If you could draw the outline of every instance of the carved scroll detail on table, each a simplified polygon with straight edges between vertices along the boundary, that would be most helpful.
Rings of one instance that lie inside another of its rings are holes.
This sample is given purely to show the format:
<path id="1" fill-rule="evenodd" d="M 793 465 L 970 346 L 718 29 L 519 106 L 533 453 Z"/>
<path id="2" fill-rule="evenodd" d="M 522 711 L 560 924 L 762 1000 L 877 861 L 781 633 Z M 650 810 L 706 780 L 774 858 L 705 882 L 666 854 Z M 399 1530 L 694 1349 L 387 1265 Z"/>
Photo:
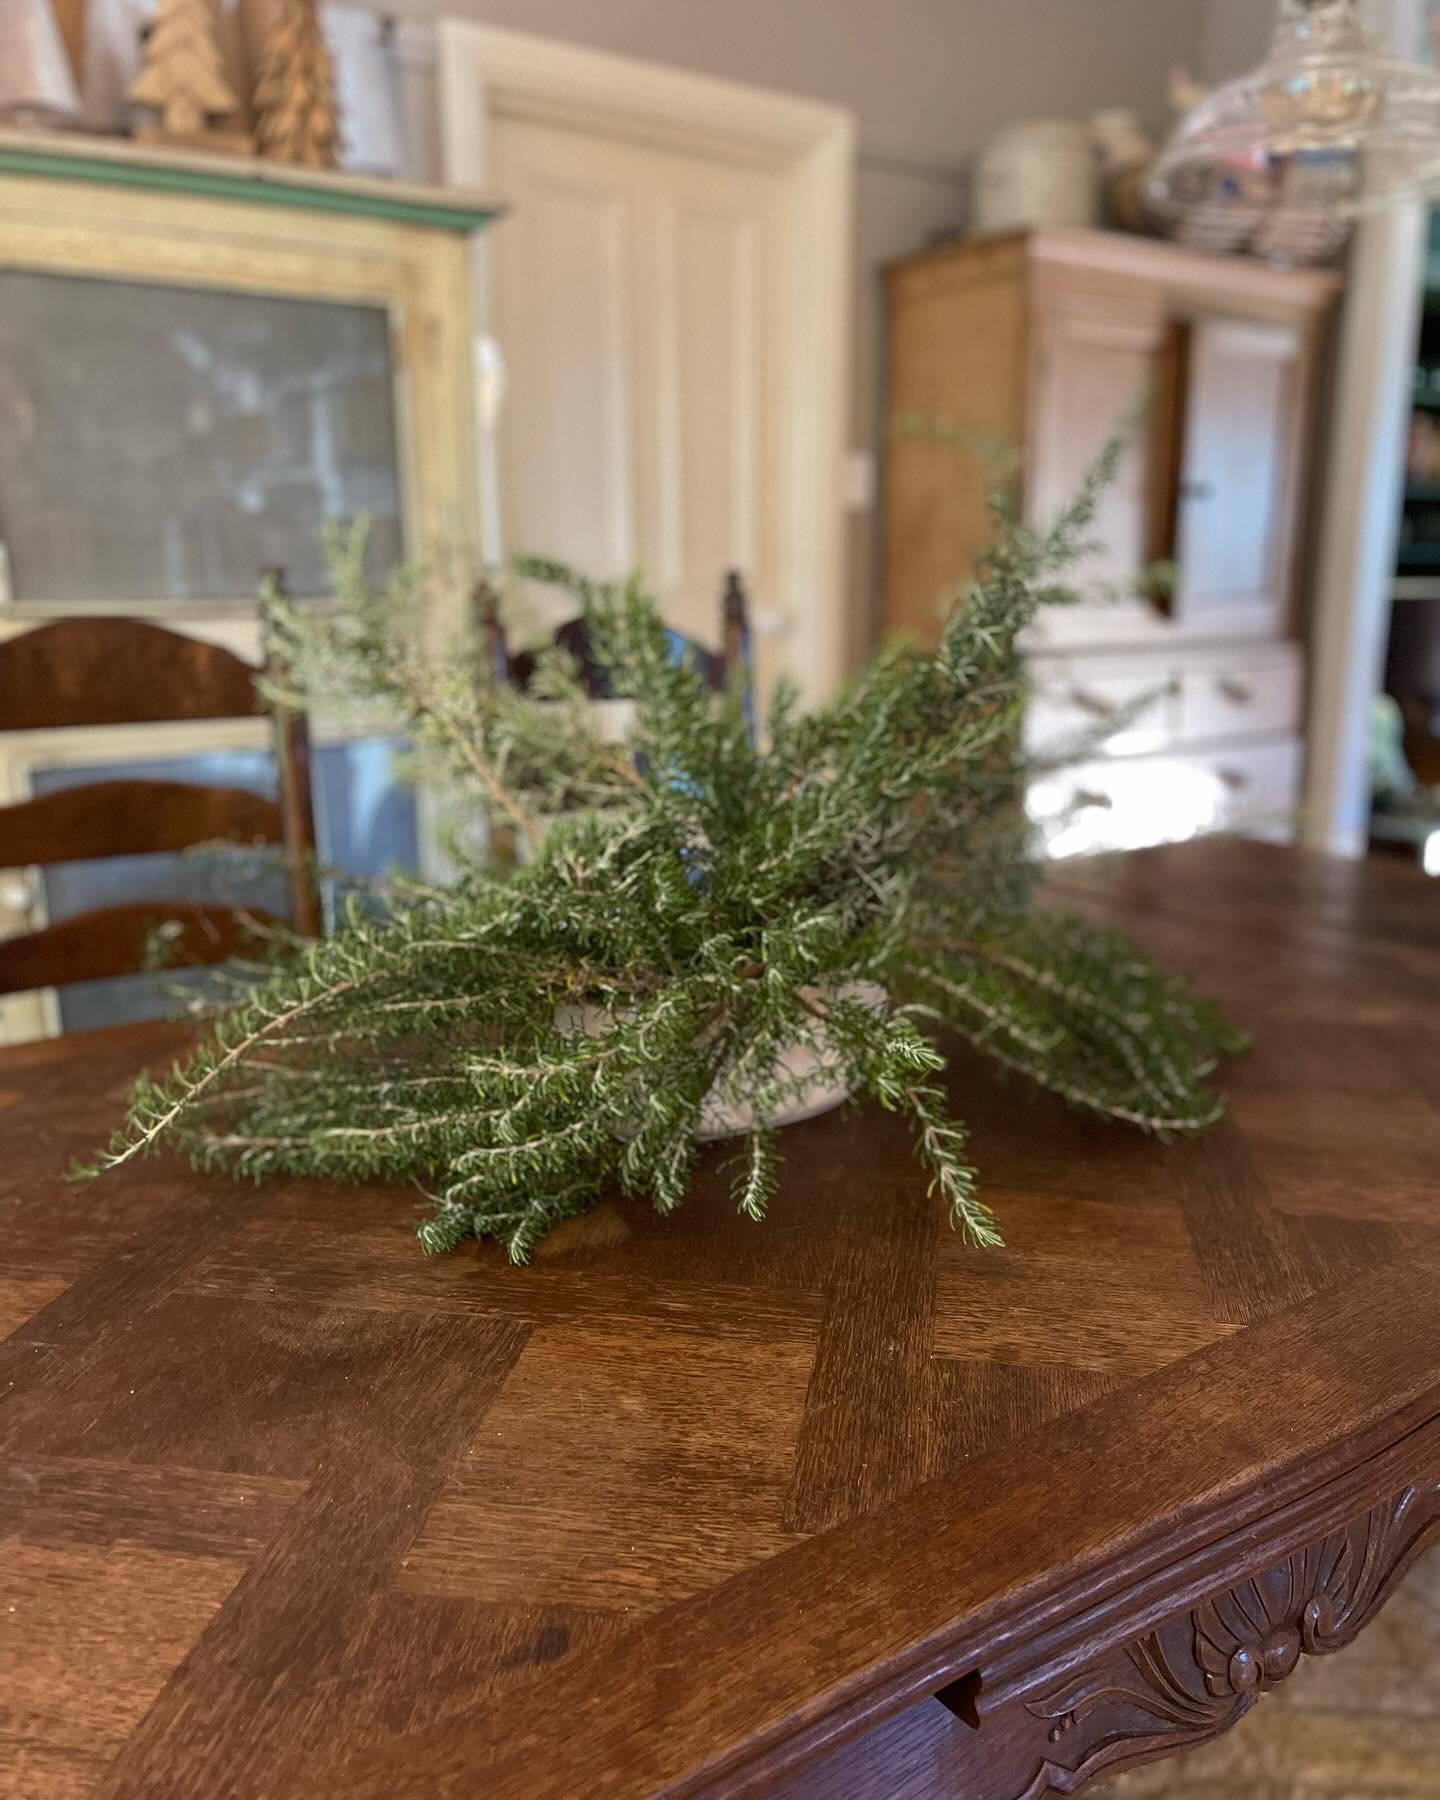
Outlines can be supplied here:
<path id="1" fill-rule="evenodd" d="M 1415 1557 L 1440 1533 L 1440 1479 L 1414 1485 L 1319 1542 L 1215 1596 L 1073 1676 L 1051 1693 L 1023 1709 L 1049 1731 L 1040 1766 L 1014 1800 L 1038 1800 L 1046 1794 L 1074 1795 L 1098 1775 L 1122 1765 L 1197 1745 L 1236 1724 L 1263 1692 L 1290 1677 L 1304 1655 L 1330 1654 L 1348 1644 L 1378 1611 Z"/>

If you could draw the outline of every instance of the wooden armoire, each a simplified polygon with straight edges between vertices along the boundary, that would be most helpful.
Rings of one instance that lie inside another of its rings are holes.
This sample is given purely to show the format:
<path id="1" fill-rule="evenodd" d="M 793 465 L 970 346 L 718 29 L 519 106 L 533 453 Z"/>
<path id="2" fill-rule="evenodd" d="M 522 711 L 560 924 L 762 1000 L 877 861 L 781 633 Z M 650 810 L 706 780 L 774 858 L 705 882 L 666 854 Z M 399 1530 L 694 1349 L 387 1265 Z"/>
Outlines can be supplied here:
<path id="1" fill-rule="evenodd" d="M 1319 367 L 1340 278 L 1330 272 L 1284 271 L 1117 233 L 1048 229 L 965 241 L 921 254 L 889 269 L 888 416 L 940 423 L 945 432 L 896 430 L 887 446 L 884 482 L 883 625 L 933 643 L 945 598 L 967 579 L 993 531 L 987 500 L 998 479 L 981 446 L 1018 463 L 1024 515 L 1039 524 L 1059 510 L 1114 430 L 1141 412 L 1122 471 L 1100 508 L 1096 552 L 1076 573 L 1082 604 L 1048 611 L 1033 633 L 1027 742 L 1041 754 L 1084 745 L 1085 761 L 1036 783 L 1030 806 L 1055 852 L 1126 846 L 1232 826 L 1283 836 L 1293 830 L 1300 794 L 1304 685 L 1303 521 L 1312 486 Z M 1137 591 L 1157 564 L 1173 572 L 1149 597 Z"/>

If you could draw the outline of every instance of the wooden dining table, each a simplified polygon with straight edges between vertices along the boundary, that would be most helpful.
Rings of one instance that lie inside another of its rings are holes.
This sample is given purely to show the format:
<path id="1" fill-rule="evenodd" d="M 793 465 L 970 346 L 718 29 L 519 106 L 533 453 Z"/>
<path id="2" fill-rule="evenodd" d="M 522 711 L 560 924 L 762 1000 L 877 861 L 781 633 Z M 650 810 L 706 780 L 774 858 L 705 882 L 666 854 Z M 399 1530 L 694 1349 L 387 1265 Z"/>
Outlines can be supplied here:
<path id="1" fill-rule="evenodd" d="M 1440 1526 L 1440 887 L 1408 869 L 1221 840 L 1060 869 L 1051 896 L 1123 926 L 1222 1000 L 1255 1044 L 1218 1073 L 1229 1117 L 1205 1137 L 1169 1145 L 1074 1111 L 957 1047 L 948 1078 L 1007 1247 L 980 1253 L 951 1232 L 896 1119 L 866 1108 L 787 1129 L 783 1182 L 764 1225 L 735 1215 L 717 1148 L 672 1218 L 617 1199 L 560 1229 L 523 1268 L 489 1245 L 429 1259 L 416 1246 L 414 1192 L 291 1181 L 242 1186 L 163 1157 L 86 1184 L 66 1176 L 115 1124 L 131 1077 L 175 1052 L 184 1029 L 162 1024 L 39 1043 L 0 1053 L 0 1794 L 24 1800 L 318 1800 L 782 1794 L 793 1800 L 1032 1800 L 1222 1733 L 1308 1657 L 1343 1651 Z"/>

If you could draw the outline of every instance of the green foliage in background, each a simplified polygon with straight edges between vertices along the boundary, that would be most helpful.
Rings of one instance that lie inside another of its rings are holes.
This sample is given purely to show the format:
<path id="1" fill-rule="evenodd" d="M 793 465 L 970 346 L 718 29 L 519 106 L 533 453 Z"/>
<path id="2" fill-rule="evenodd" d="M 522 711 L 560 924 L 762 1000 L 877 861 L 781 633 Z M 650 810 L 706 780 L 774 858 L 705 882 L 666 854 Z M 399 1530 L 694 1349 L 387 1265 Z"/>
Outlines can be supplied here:
<path id="1" fill-rule="evenodd" d="M 634 702 L 633 726 L 612 743 L 563 654 L 546 653 L 529 693 L 494 683 L 476 644 L 426 652 L 423 581 L 407 573 L 380 592 L 366 583 L 358 538 L 339 548 L 339 608 L 317 619 L 272 599 L 271 624 L 308 702 L 347 694 L 408 735 L 425 778 L 484 813 L 489 831 L 455 838 L 458 875 L 445 889 L 403 888 L 383 917 L 353 905 L 333 937 L 295 950 L 210 1023 L 204 1045 L 165 1079 L 141 1081 L 105 1167 L 174 1143 L 197 1164 L 256 1177 L 278 1174 L 415 1182 L 430 1199 L 418 1236 L 431 1252 L 494 1236 L 519 1261 L 548 1229 L 615 1186 L 667 1213 L 684 1199 L 705 1117 L 718 1100 L 748 1104 L 757 1122 L 739 1142 L 734 1202 L 757 1221 L 780 1192 L 780 1142 L 764 1121 L 795 1094 L 779 1058 L 795 1044 L 820 1054 L 855 1091 L 908 1119 L 920 1165 L 975 1245 L 999 1242 L 941 1079 L 943 1029 L 1080 1106 L 1161 1135 L 1197 1132 L 1221 1111 L 1204 1078 L 1237 1039 L 1215 1012 L 1121 938 L 1033 904 L 1036 877 L 1023 814 L 1021 633 L 1042 606 L 1066 603 L 1065 572 L 1084 551 L 1113 450 L 1052 529 L 1037 533 L 1005 515 L 979 579 L 955 596 L 935 652 L 889 648 L 832 704 L 808 714 L 782 689 L 754 746 L 738 689 L 717 697 L 674 654 L 655 607 L 637 582 L 597 586 L 562 568 L 530 563 L 524 573 L 565 587 L 584 610 L 598 657 Z"/>

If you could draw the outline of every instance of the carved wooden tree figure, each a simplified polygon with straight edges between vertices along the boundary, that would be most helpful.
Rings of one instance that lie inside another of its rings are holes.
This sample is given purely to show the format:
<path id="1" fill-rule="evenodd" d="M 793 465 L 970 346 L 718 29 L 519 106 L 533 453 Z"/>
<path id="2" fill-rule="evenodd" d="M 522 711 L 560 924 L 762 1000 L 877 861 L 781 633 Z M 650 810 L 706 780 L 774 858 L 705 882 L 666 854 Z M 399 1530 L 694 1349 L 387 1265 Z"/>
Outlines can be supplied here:
<path id="1" fill-rule="evenodd" d="M 154 20 L 146 36 L 141 71 L 128 92 L 132 102 L 157 113 L 157 122 L 136 131 L 140 138 L 228 149 L 249 149 L 249 137 L 240 126 L 240 100 L 226 77 L 212 0 L 159 0 Z"/>
<path id="2" fill-rule="evenodd" d="M 279 0 L 278 12 L 261 54 L 254 97 L 257 126 L 257 146 L 263 156 L 312 167 L 332 167 L 337 163 L 340 138 L 333 65 L 320 25 L 316 0 Z"/>

